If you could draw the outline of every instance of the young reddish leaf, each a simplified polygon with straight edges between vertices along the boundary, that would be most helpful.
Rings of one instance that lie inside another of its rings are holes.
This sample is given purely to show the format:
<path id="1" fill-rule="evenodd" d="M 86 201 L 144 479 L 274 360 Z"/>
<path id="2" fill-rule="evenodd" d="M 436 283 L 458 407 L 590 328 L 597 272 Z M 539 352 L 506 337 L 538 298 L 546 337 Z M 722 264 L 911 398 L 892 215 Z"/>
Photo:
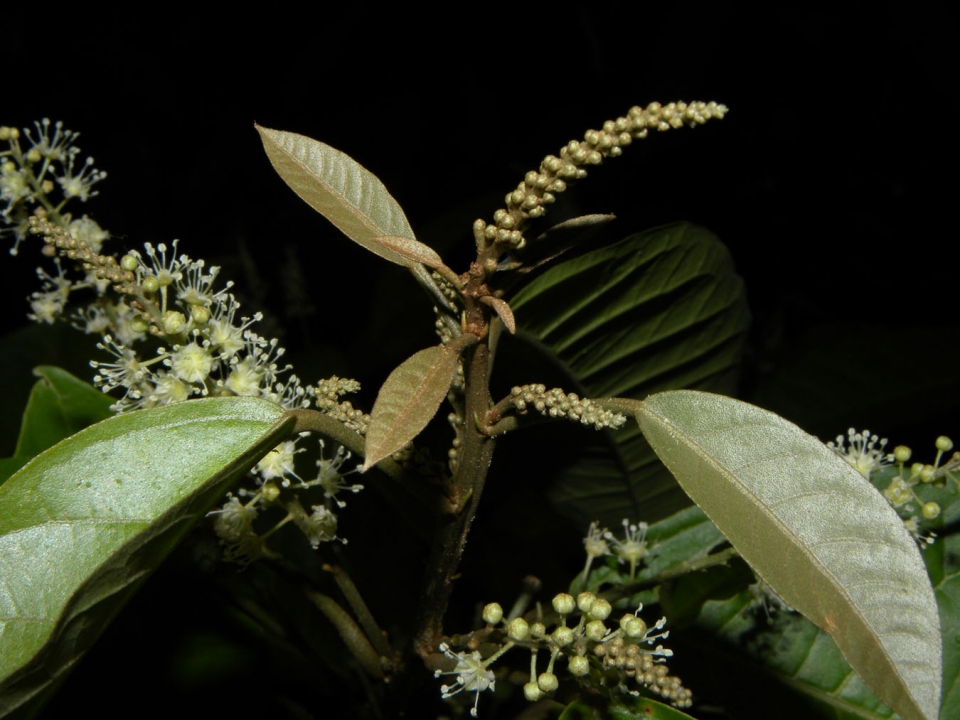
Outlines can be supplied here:
<path id="1" fill-rule="evenodd" d="M 511 334 L 515 334 L 516 330 L 516 324 L 513 313 L 508 303 L 502 299 L 491 296 L 483 296 L 479 300 L 493 309 Z"/>
<path id="2" fill-rule="evenodd" d="M 366 435 L 364 471 L 402 447 L 420 433 L 436 413 L 450 387 L 457 366 L 458 354 L 454 349 L 443 346 L 436 346 L 419 351 L 395 369 L 381 388 L 371 413 L 371 419 Z"/>

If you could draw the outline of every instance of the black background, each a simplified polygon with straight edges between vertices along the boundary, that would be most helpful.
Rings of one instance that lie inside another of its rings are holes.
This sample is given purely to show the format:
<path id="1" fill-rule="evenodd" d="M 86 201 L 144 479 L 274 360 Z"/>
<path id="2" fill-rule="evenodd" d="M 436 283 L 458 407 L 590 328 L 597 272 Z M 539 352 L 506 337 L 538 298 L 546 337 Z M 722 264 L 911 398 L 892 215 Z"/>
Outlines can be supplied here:
<path id="1" fill-rule="evenodd" d="M 157 5 L 138 17 L 5 9 L 0 50 L 5 79 L 0 91 L 0 124 L 22 126 L 47 115 L 82 133 L 79 146 L 110 174 L 86 208 L 124 247 L 181 238 L 181 251 L 225 267 L 224 276 L 255 287 L 244 302 L 270 310 L 291 354 L 323 372 L 357 377 L 366 384 L 367 404 L 393 365 L 433 340 L 428 305 L 401 269 L 388 266 L 345 239 L 290 192 L 269 166 L 252 123 L 306 134 L 343 150 L 379 176 L 405 210 L 420 239 L 436 247 L 458 272 L 469 259 L 471 221 L 492 213 L 529 168 L 585 130 L 652 100 L 716 100 L 731 108 L 725 121 L 651 137 L 597 170 L 570 194 L 568 212 L 616 212 L 624 233 L 686 219 L 712 228 L 728 245 L 747 286 L 755 321 L 745 366 L 743 394 L 826 438 L 856 423 L 918 446 L 956 428 L 960 380 L 951 370 L 958 347 L 956 193 L 958 95 L 955 68 L 956 25 L 946 3 L 879 4 L 868 13 L 841 15 L 796 2 L 749 13 L 713 5 L 608 3 L 597 9 L 550 10 L 533 4 L 463 9 L 435 18 L 411 7 L 386 11 L 363 1 L 301 13 L 279 4 L 217 18 Z M 18 258 L 0 259 L 6 328 L 22 326 L 34 264 L 27 246 Z M 21 407 L 32 378 L 12 362 L 2 379 L 12 408 Z M 306 278 L 313 308 L 285 294 L 290 257 Z M 9 430 L 2 448 L 13 449 Z"/>

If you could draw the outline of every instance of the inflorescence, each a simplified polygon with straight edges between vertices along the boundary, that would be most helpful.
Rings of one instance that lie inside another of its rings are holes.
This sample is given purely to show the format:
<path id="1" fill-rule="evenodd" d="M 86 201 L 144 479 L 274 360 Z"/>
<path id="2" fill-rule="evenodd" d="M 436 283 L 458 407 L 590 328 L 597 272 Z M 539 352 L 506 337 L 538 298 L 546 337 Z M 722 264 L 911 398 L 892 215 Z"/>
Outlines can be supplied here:
<path id="1" fill-rule="evenodd" d="M 495 677 L 491 667 L 504 653 L 518 646 L 527 648 L 531 654 L 529 676 L 523 687 L 525 699 L 534 702 L 553 694 L 560 687 L 557 660 L 565 659 L 569 676 L 583 687 L 602 692 L 618 692 L 638 696 L 643 689 L 661 697 L 677 707 L 689 707 L 692 703 L 691 694 L 678 677 L 670 675 L 664 660 L 674 654 L 660 642 L 667 639 L 666 618 L 660 618 L 652 627 L 639 617 L 642 604 L 633 612 L 626 612 L 612 627 L 607 624 L 614 610 L 609 601 L 591 592 L 581 592 L 576 597 L 562 592 L 553 598 L 552 605 L 557 617 L 556 623 L 546 623 L 539 611 L 529 620 L 522 617 L 505 618 L 501 606 L 496 603 L 487 604 L 482 612 L 486 627 L 465 638 L 466 650 L 454 653 L 446 642 L 439 648 L 454 665 L 452 670 L 437 669 L 435 676 L 456 675 L 457 683 L 440 688 L 445 700 L 463 692 L 477 693 L 471 715 L 476 716 L 480 692 L 495 688 Z M 484 659 L 476 647 L 492 644 L 499 645 L 497 650 Z M 537 668 L 540 653 L 548 653 L 547 665 L 542 671 Z"/>
<path id="2" fill-rule="evenodd" d="M 916 462 L 907 467 L 907 463 L 912 457 L 912 449 L 903 445 L 895 447 L 892 453 L 884 453 L 887 441 L 868 431 L 857 432 L 854 428 L 849 428 L 846 438 L 841 435 L 826 444 L 867 479 L 882 483 L 890 476 L 889 482 L 883 490 L 883 495 L 904 519 L 906 527 L 922 547 L 931 544 L 937 536 L 932 532 L 924 533 L 921 524 L 937 519 L 941 513 L 941 506 L 933 500 L 924 500 L 917 491 L 922 486 L 945 487 L 947 480 L 952 481 L 955 489 L 960 487 L 960 453 L 955 453 L 949 458 L 944 457 L 953 450 L 953 441 L 947 436 L 939 436 L 935 442 L 937 453 L 932 465 Z M 896 466 L 896 473 L 891 477 L 884 469 Z"/>
<path id="3" fill-rule="evenodd" d="M 95 385 L 117 397 L 111 409 L 119 413 L 165 405 L 203 396 L 259 396 L 290 410 L 313 407 L 362 435 L 370 418 L 340 397 L 360 389 L 357 381 L 335 377 L 307 386 L 281 360 L 285 352 L 276 339 L 261 337 L 254 329 L 262 314 L 243 315 L 230 281 L 218 286 L 219 269 L 180 253 L 176 239 L 170 245 L 145 243 L 143 252 L 132 250 L 119 258 L 101 251 L 110 235 L 88 216 L 76 220 L 62 210 L 69 200 L 85 201 L 97 194 L 93 187 L 107 175 L 93 168 L 92 158 L 79 164 L 79 150 L 73 143 L 79 135 L 45 119 L 35 125 L 35 132 L 0 126 L 0 141 L 8 144 L 0 154 L 0 223 L 16 238 L 11 253 L 16 255 L 20 242 L 30 233 L 43 237 L 45 255 L 53 259 L 56 274 L 37 268 L 43 287 L 30 296 L 30 319 L 46 324 L 66 318 L 78 329 L 101 336 L 100 347 L 111 359 L 92 361 Z M 339 539 L 336 511 L 343 507 L 342 492 L 356 492 L 363 486 L 343 484 L 341 467 L 351 456 L 341 447 L 330 461 L 321 457 L 316 478 L 304 481 L 296 474 L 294 458 L 300 451 L 295 440 L 282 442 L 253 469 L 258 488 L 230 495 L 215 515 L 214 525 L 230 559 L 245 562 L 271 553 L 263 541 L 288 521 L 299 527 L 313 546 Z M 254 522 L 264 507 L 279 507 L 287 514 L 261 535 L 254 530 Z M 319 503 L 303 508 L 299 494 L 317 487 Z M 56 203 L 51 195 L 58 189 L 62 199 Z M 31 147 L 21 146 L 24 137 Z"/>

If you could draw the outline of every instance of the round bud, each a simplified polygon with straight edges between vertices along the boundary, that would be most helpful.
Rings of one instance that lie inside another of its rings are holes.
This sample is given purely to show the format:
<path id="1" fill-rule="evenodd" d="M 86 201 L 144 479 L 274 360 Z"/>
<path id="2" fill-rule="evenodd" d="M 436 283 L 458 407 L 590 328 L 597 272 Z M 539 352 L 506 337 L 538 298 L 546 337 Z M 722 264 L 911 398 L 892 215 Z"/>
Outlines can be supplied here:
<path id="1" fill-rule="evenodd" d="M 543 623 L 538 622 L 530 626 L 530 635 L 535 639 L 541 638 L 545 636 L 545 627 Z"/>
<path id="2" fill-rule="evenodd" d="M 527 622 L 522 617 L 518 617 L 510 621 L 508 625 L 508 635 L 511 640 L 519 642 L 525 640 L 530 633 L 530 628 Z"/>
<path id="3" fill-rule="evenodd" d="M 559 685 L 558 677 L 553 673 L 545 672 L 539 675 L 537 679 L 537 687 L 545 693 L 549 693 L 555 691 Z"/>
<path id="4" fill-rule="evenodd" d="M 922 463 L 913 463 L 911 466 L 911 478 L 915 478 L 915 477 L 919 476 L 924 466 Z"/>
<path id="5" fill-rule="evenodd" d="M 202 305 L 195 305 L 191 307 L 191 318 L 196 325 L 204 325 L 209 322 L 211 315 L 209 308 Z"/>
<path id="6" fill-rule="evenodd" d="M 146 294 L 154 294 L 159 290 L 160 284 L 157 278 L 153 276 L 148 276 L 142 281 L 141 286 L 142 291 Z"/>
<path id="7" fill-rule="evenodd" d="M 612 608 L 611 604 L 603 598 L 597 598 L 592 605 L 588 613 L 590 617 L 596 620 L 605 620 L 610 615 Z"/>
<path id="8" fill-rule="evenodd" d="M 484 606 L 482 617 L 485 622 L 491 625 L 496 625 L 503 619 L 503 611 L 501 606 L 497 603 L 491 603 Z"/>
<path id="9" fill-rule="evenodd" d="M 925 519 L 933 519 L 939 516 L 941 509 L 937 502 L 926 502 L 922 508 L 922 514 Z"/>
<path id="10" fill-rule="evenodd" d="M 949 437 L 945 436 L 939 436 L 936 440 L 936 447 L 938 451 L 944 452 L 948 452 L 953 449 L 953 442 Z"/>
<path id="11" fill-rule="evenodd" d="M 906 446 L 900 445 L 895 448 L 893 452 L 894 458 L 898 463 L 904 463 L 908 461 L 912 454 L 912 450 Z"/>
<path id="12" fill-rule="evenodd" d="M 590 669 L 589 664 L 589 660 L 583 656 L 576 656 L 569 658 L 568 667 L 571 674 L 578 677 L 582 677 L 588 674 Z"/>
<path id="13" fill-rule="evenodd" d="M 574 631 L 570 628 L 563 626 L 558 626 L 551 635 L 553 642 L 559 647 L 563 647 L 570 644 L 574 639 Z"/>
<path id="14" fill-rule="evenodd" d="M 147 320 L 140 316 L 135 316 L 131 321 L 131 328 L 137 333 L 146 333 L 149 328 L 149 324 Z"/>
<path id="15" fill-rule="evenodd" d="M 274 482 L 268 482 L 263 485 L 261 489 L 261 495 L 265 501 L 270 502 L 274 501 L 280 496 L 280 489 Z"/>
<path id="16" fill-rule="evenodd" d="M 138 267 L 138 261 L 136 257 L 129 254 L 127 254 L 122 257 L 120 261 L 120 265 L 124 270 L 132 272 Z"/>
<path id="17" fill-rule="evenodd" d="M 165 334 L 171 335 L 175 335 L 184 331 L 187 325 L 186 317 L 181 312 L 169 310 L 162 316 L 162 328 Z"/>
<path id="18" fill-rule="evenodd" d="M 34 147 L 26 153 L 25 157 L 28 162 L 33 163 L 39 162 L 42 158 L 42 156 L 38 149 Z"/>
<path id="19" fill-rule="evenodd" d="M 594 620 L 587 623 L 585 627 L 585 635 L 590 641 L 599 642 L 607 633 L 607 629 L 604 623 L 599 620 Z"/>
<path id="20" fill-rule="evenodd" d="M 536 682 L 530 682 L 525 684 L 523 688 L 525 699 L 531 702 L 539 701 L 543 695 L 543 693 Z"/>
<path id="21" fill-rule="evenodd" d="M 557 613 L 561 615 L 567 615 L 574 611 L 576 604 L 574 598 L 570 595 L 566 593 L 559 593 L 552 599 L 552 606 Z"/>
<path id="22" fill-rule="evenodd" d="M 621 627 L 627 637 L 634 638 L 642 638 L 647 631 L 646 623 L 642 619 L 635 617 L 631 617 L 625 624 L 621 619 Z"/>
<path id="23" fill-rule="evenodd" d="M 936 470 L 932 465 L 924 465 L 920 472 L 920 478 L 921 482 L 926 483 L 932 482 L 935 478 L 935 474 Z"/>
<path id="24" fill-rule="evenodd" d="M 588 613 L 597 596 L 590 592 L 580 592 L 577 597 L 577 606 L 580 611 Z"/>

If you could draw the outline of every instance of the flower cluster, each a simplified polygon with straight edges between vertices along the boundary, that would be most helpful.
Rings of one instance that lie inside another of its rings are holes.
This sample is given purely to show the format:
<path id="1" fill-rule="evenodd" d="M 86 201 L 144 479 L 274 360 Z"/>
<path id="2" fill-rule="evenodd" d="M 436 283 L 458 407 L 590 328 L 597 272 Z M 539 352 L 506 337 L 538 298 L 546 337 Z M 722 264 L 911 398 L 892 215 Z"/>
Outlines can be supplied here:
<path id="1" fill-rule="evenodd" d="M 0 196 L 6 203 L 0 219 L 17 237 L 12 254 L 29 231 L 43 238 L 45 255 L 54 259 L 54 272 L 37 269 L 43 288 L 30 296 L 30 319 L 47 324 L 66 317 L 79 329 L 102 336 L 98 347 L 111 357 L 90 362 L 96 371 L 94 384 L 117 398 L 112 407 L 118 414 L 208 396 L 248 396 L 265 398 L 291 411 L 311 405 L 359 434 L 364 434 L 370 417 L 339 397 L 359 389 L 358 382 L 335 377 L 312 386 L 303 384 L 281 360 L 285 352 L 276 339 L 267 339 L 254 331 L 261 314 L 244 315 L 229 282 L 217 287 L 219 269 L 180 253 L 177 242 L 144 245 L 143 251 L 132 250 L 119 258 L 101 252 L 108 235 L 90 218 L 73 219 L 60 211 L 71 197 L 84 201 L 96 194 L 92 186 L 106 175 L 93 169 L 92 159 L 80 164 L 74 134 L 46 120 L 36 124 L 36 133 L 0 127 L 0 137 L 10 148 L 0 154 Z M 290 521 L 305 534 L 313 546 L 337 539 L 337 510 L 345 505 L 337 493 L 358 491 L 362 486 L 343 484 L 341 467 L 350 456 L 341 448 L 332 460 L 320 459 L 316 478 L 304 482 L 295 470 L 296 440 L 282 442 L 255 467 L 258 488 L 231 495 L 215 514 L 215 527 L 229 557 L 244 562 L 268 554 L 264 539 Z M 254 522 L 264 507 L 278 507 L 286 511 L 279 522 L 262 536 L 253 531 Z M 322 491 L 320 502 L 305 510 L 298 495 L 315 487 Z M 89 302 L 67 314 L 82 290 Z M 57 205 L 50 197 L 58 186 L 64 199 Z M 20 144 L 22 136 L 32 145 L 25 152 Z M 30 205 L 36 206 L 32 215 L 25 216 Z"/>
<path id="2" fill-rule="evenodd" d="M 473 228 L 478 248 L 521 249 L 526 244 L 522 232 L 530 220 L 543 216 L 546 212 L 546 206 L 554 202 L 557 194 L 564 192 L 572 181 L 584 178 L 587 173 L 585 166 L 600 164 L 605 157 L 616 157 L 635 139 L 645 138 L 651 129 L 662 131 L 703 124 L 712 119 L 722 119 L 727 112 L 727 108 L 714 102 L 678 102 L 665 105 L 654 102 L 643 108 L 636 106 L 630 109 L 626 116 L 606 121 L 600 130 L 587 130 L 582 141 L 572 140 L 560 150 L 559 156 L 549 155 L 542 161 L 538 170 L 528 172 L 517 188 L 505 196 L 506 207 L 495 211 L 493 224 L 488 224 L 482 220 L 475 221 Z"/>
<path id="3" fill-rule="evenodd" d="M 17 255 L 19 245 L 28 235 L 28 219 L 31 206 L 40 205 L 65 228 L 79 222 L 61 212 L 65 204 L 75 197 L 83 203 L 98 193 L 93 187 L 106 177 L 106 173 L 95 169 L 93 158 L 87 157 L 83 162 L 79 161 L 80 150 L 74 143 L 79 133 L 64 129 L 62 121 L 51 125 L 49 118 L 34 123 L 34 129 L 24 128 L 22 132 L 14 127 L 0 126 L 0 143 L 6 143 L 6 149 L 0 151 L 0 223 L 8 228 L 0 228 L 0 235 L 10 233 L 15 237 L 10 253 Z M 52 197 L 58 187 L 61 198 L 57 203 Z M 85 232 L 81 224 L 73 227 L 78 232 Z"/>
<path id="4" fill-rule="evenodd" d="M 598 690 L 614 690 L 636 696 L 642 688 L 665 699 L 677 707 L 690 707 L 691 694 L 678 677 L 670 675 L 664 660 L 674 654 L 661 643 L 668 637 L 665 618 L 660 618 L 652 627 L 639 617 L 642 604 L 633 612 L 626 612 L 612 628 L 607 623 L 614 610 L 609 601 L 590 592 L 581 592 L 576 598 L 566 593 L 557 594 L 551 602 L 557 619 L 551 630 L 538 613 L 532 621 L 520 616 L 506 619 L 500 605 L 492 602 L 484 608 L 483 617 L 487 627 L 472 634 L 466 642 L 467 650 L 454 653 L 446 643 L 439 646 L 444 655 L 455 663 L 454 669 L 446 672 L 437 669 L 436 676 L 452 674 L 457 676 L 457 684 L 440 688 L 445 700 L 463 691 L 477 693 L 471 714 L 475 716 L 480 692 L 493 690 L 495 683 L 491 665 L 512 647 L 520 646 L 531 651 L 530 674 L 523 688 L 526 699 L 533 702 L 552 694 L 559 688 L 560 678 L 556 673 L 558 659 L 564 658 L 570 676 L 581 685 Z M 497 651 L 485 659 L 475 648 L 481 643 L 502 643 Z M 538 657 L 541 652 L 549 654 L 546 669 L 538 671 Z"/>
<path id="5" fill-rule="evenodd" d="M 621 427 L 626 421 L 626 415 L 603 409 L 590 399 L 580 398 L 576 393 L 566 393 L 560 388 L 547 389 L 543 384 L 530 384 L 511 388 L 511 402 L 520 414 L 526 413 L 530 408 L 548 417 L 566 419 L 586 425 L 591 425 L 596 429 Z"/>
<path id="6" fill-rule="evenodd" d="M 955 487 L 959 487 L 960 453 L 956 453 L 944 463 L 944 456 L 953 450 L 953 441 L 945 436 L 938 437 L 935 443 L 937 454 L 932 465 L 916 462 L 907 467 L 913 451 L 907 446 L 897 446 L 891 454 L 883 453 L 887 442 L 866 430 L 859 432 L 850 427 L 846 438 L 839 436 L 827 445 L 869 480 L 874 480 L 882 489 L 883 495 L 904 519 L 906 527 L 922 546 L 932 543 L 935 537 L 934 533 L 923 534 L 920 524 L 937 519 L 941 513 L 940 505 L 932 500 L 924 500 L 916 490 L 922 486 L 943 487 L 948 479 L 953 481 Z"/>
<path id="7" fill-rule="evenodd" d="M 634 579 L 639 562 L 650 552 L 646 541 L 647 523 L 642 522 L 632 525 L 627 518 L 622 521 L 624 536 L 622 540 L 613 535 L 607 528 L 600 528 L 598 522 L 592 522 L 583 541 L 587 556 L 586 563 L 581 578 L 585 585 L 590 568 L 594 559 L 607 555 L 615 555 L 620 563 L 628 563 L 630 567 L 630 581 Z"/>

